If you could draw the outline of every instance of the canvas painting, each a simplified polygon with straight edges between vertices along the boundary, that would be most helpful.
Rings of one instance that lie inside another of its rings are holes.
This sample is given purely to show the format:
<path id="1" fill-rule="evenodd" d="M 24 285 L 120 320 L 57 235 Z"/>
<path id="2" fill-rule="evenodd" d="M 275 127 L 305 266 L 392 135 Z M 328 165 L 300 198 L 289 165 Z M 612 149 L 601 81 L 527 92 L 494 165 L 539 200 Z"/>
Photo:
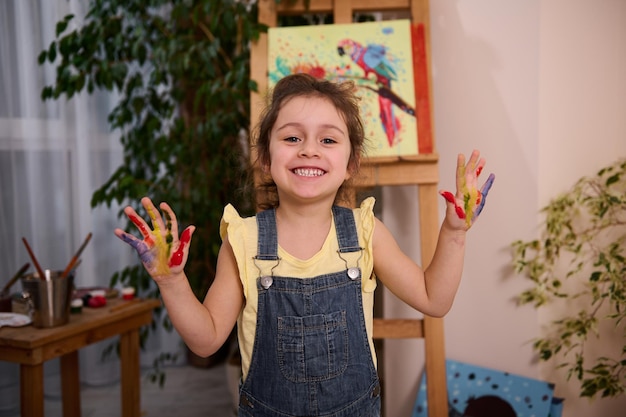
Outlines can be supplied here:
<path id="1" fill-rule="evenodd" d="M 269 28 L 268 39 L 269 50 L 268 65 L 270 89 L 280 78 L 292 73 L 308 73 L 316 77 L 335 81 L 350 80 L 355 82 L 361 102 L 361 111 L 368 143 L 366 157 L 418 155 L 418 138 L 410 22 L 406 20 L 391 21 L 273 28 Z"/>
<path id="2" fill-rule="evenodd" d="M 446 360 L 446 375 L 448 390 L 449 416 L 454 417 L 473 416 L 478 417 L 560 417 L 562 412 L 562 400 L 553 397 L 554 385 L 548 382 L 500 371 L 451 360 Z M 428 417 L 428 410 L 426 396 L 426 380 L 423 376 L 413 410 L 412 417 Z"/>

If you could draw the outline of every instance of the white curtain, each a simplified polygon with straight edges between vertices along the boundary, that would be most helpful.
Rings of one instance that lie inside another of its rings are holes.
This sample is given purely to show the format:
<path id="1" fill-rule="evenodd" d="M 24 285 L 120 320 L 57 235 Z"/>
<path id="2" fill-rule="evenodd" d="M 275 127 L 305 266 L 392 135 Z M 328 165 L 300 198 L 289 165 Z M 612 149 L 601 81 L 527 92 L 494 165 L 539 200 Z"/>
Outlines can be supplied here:
<path id="1" fill-rule="evenodd" d="M 108 286 L 112 273 L 137 260 L 135 255 L 113 235 L 113 229 L 123 222 L 116 217 L 120 207 L 100 207 L 92 210 L 90 203 L 92 193 L 105 182 L 122 161 L 122 149 L 116 132 L 110 133 L 106 119 L 115 99 L 111 93 L 81 94 L 68 101 L 65 97 L 55 101 L 41 101 L 41 88 L 54 82 L 55 70 L 51 65 L 41 66 L 37 63 L 38 54 L 54 40 L 56 23 L 69 13 L 76 15 L 69 30 L 80 24 L 88 9 L 88 0 L 0 0 L 0 286 L 4 284 L 30 258 L 21 238 L 27 239 L 42 268 L 63 270 L 90 231 L 94 235 L 81 257 L 82 261 L 76 272 L 75 283 L 77 287 Z M 102 348 L 97 346 L 81 350 L 81 377 L 84 382 L 95 384 L 110 382 L 120 374 L 117 366 L 102 366 L 100 353 Z M 10 391 L 17 387 L 17 365 L 0 362 L 0 413 L 17 400 Z M 60 385 L 58 380 L 49 383 L 46 378 L 46 395 L 54 395 Z M 46 365 L 46 374 L 55 374 L 53 363 Z M 19 283 L 12 286 L 12 292 L 22 291 Z M 102 368 L 94 373 L 94 367 Z"/>

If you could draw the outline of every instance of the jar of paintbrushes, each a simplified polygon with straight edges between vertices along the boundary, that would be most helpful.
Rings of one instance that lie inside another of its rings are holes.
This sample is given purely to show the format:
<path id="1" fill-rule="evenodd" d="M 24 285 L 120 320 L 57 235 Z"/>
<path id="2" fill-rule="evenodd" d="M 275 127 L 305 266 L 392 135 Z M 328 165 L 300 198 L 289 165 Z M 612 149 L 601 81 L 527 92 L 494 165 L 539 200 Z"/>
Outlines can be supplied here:
<path id="1" fill-rule="evenodd" d="M 72 296 L 74 289 L 74 270 L 80 262 L 80 256 L 92 236 L 90 232 L 87 237 L 76 253 L 71 259 L 64 270 L 58 270 L 42 269 L 27 240 L 23 238 L 24 244 L 35 267 L 35 272 L 26 275 L 21 278 L 24 297 L 28 300 L 32 321 L 35 327 L 45 328 L 59 326 L 67 323 L 69 319 Z"/>

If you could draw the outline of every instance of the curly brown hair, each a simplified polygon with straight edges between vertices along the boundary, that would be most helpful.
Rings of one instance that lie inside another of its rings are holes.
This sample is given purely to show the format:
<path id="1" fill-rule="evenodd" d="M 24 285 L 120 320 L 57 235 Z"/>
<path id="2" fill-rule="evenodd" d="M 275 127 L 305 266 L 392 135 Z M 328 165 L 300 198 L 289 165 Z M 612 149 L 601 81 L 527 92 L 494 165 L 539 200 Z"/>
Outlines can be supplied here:
<path id="1" fill-rule="evenodd" d="M 269 102 L 262 114 L 255 131 L 254 142 L 257 154 L 256 163 L 257 167 L 265 168 L 270 166 L 270 135 L 282 106 L 290 99 L 296 97 L 320 97 L 329 100 L 339 112 L 347 126 L 351 149 L 348 168 L 351 174 L 350 179 L 344 182 L 337 192 L 335 202 L 349 202 L 348 194 L 355 177 L 359 173 L 360 160 L 364 147 L 365 137 L 363 123 L 360 116 L 359 99 L 355 94 L 356 88 L 352 81 L 336 82 L 316 78 L 307 74 L 299 73 L 289 75 L 279 80 L 272 90 Z M 277 187 L 270 175 L 262 174 L 257 185 L 259 189 L 258 204 L 261 209 L 271 208 L 279 206 Z"/>

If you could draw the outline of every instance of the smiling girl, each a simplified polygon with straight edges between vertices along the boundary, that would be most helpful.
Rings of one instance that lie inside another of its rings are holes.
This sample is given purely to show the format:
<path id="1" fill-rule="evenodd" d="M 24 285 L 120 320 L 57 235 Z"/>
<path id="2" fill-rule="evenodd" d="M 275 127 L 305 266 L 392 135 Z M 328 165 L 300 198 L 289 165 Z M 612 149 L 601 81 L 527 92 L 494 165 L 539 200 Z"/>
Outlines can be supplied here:
<path id="1" fill-rule="evenodd" d="M 116 228 L 116 235 L 135 248 L 158 286 L 173 324 L 189 348 L 201 357 L 211 355 L 224 343 L 236 322 L 242 361 L 239 416 L 301 416 L 364 417 L 380 415 L 380 388 L 372 339 L 374 291 L 379 280 L 399 298 L 424 314 L 440 317 L 449 312 L 461 278 L 467 232 L 481 212 L 493 180 L 492 174 L 479 190 L 476 181 L 486 162 L 475 150 L 466 163 L 463 155 L 457 156 L 457 193 L 441 192 L 448 204 L 433 260 L 425 271 L 404 254 L 387 228 L 373 214 L 374 198 L 366 198 L 358 208 L 350 209 L 338 204 L 347 200 L 350 183 L 357 175 L 364 144 L 364 134 L 353 84 L 323 81 L 301 73 L 280 79 L 258 126 L 256 141 L 259 166 L 262 172 L 262 211 L 253 217 L 242 218 L 231 204 L 225 207 L 221 225 L 222 245 L 218 258 L 216 277 L 203 302 L 198 302 L 183 272 L 194 227 L 189 225 L 179 237 L 176 216 L 167 203 L 160 203 L 166 222 L 148 197 L 141 200 L 152 222 L 152 228 L 129 206 L 124 211 L 142 232 L 142 240 Z"/>

